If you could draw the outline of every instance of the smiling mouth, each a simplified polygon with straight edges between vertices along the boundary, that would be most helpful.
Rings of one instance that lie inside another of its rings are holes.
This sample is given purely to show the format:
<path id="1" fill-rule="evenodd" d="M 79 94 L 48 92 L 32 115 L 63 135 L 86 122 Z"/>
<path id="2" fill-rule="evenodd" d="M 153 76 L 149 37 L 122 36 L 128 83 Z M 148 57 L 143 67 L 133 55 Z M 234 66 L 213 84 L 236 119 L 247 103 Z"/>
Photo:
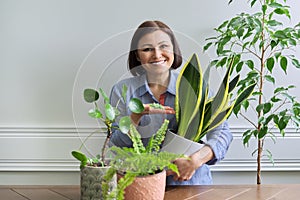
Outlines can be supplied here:
<path id="1" fill-rule="evenodd" d="M 152 65 L 160 65 L 165 63 L 166 61 L 167 60 L 163 60 L 159 61 L 151 62 Z"/>

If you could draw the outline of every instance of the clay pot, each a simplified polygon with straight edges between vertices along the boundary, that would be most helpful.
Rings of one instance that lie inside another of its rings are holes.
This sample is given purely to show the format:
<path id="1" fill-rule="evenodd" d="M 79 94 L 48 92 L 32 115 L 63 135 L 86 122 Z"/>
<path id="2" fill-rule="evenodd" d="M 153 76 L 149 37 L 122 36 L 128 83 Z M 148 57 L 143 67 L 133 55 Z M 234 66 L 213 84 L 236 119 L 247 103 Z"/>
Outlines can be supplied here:
<path id="1" fill-rule="evenodd" d="M 125 191 L 125 200 L 142 200 L 140 199 L 147 200 L 163 200 L 164 198 L 166 183 L 166 172 L 164 169 L 164 171 L 157 173 L 153 175 L 141 176 L 136 177 L 133 183 L 126 188 Z M 118 178 L 122 177 L 118 174 Z"/>

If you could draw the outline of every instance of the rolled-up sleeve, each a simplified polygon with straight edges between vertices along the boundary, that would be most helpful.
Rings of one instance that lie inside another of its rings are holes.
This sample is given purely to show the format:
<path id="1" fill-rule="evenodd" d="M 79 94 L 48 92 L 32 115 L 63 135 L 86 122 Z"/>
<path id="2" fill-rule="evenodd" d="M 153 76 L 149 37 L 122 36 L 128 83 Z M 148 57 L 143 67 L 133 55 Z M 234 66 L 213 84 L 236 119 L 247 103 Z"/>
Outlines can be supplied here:
<path id="1" fill-rule="evenodd" d="M 233 139 L 232 134 L 229 128 L 228 122 L 226 121 L 220 125 L 206 134 L 206 138 L 207 140 L 206 145 L 210 146 L 214 153 L 214 158 L 206 164 L 212 165 L 221 160 L 224 159 L 226 153 Z"/>

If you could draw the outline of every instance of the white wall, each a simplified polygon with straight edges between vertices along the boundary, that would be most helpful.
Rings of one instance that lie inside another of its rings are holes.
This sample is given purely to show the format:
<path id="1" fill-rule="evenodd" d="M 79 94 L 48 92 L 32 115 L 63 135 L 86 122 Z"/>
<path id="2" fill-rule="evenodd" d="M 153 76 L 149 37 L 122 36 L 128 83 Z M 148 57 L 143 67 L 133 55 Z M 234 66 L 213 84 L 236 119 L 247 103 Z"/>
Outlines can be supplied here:
<path id="1" fill-rule="evenodd" d="M 213 55 L 203 55 L 201 49 L 205 39 L 213 34 L 213 28 L 229 17 L 248 9 L 245 1 L 240 1 L 228 6 L 226 1 L 215 0 L 207 1 L 192 0 L 188 1 L 160 0 L 145 1 L 135 0 L 128 1 L 72 0 L 0 0 L 0 114 L 0 184 L 79 184 L 78 164 L 70 155 L 70 151 L 79 147 L 81 138 L 88 135 L 92 127 L 96 126 L 92 120 L 87 117 L 86 113 L 88 106 L 82 102 L 81 92 L 83 88 L 101 86 L 108 91 L 114 82 L 128 75 L 126 71 L 126 56 L 132 32 L 142 21 L 150 19 L 157 19 L 165 22 L 176 32 L 185 60 L 194 52 L 200 54 L 201 62 L 204 67 Z M 232 119 L 231 126 L 235 137 L 225 161 L 213 167 L 215 183 L 254 183 L 255 159 L 250 155 L 255 146 L 244 148 L 241 141 L 241 134 L 247 125 L 243 121 Z M 278 138 L 277 145 L 269 144 L 277 161 L 274 167 L 267 162 L 264 163 L 268 178 L 265 182 L 299 182 L 300 161 L 299 154 L 299 136 L 294 133 L 294 129 L 290 128 L 286 139 Z M 287 80 L 299 86 L 299 79 L 296 71 L 290 71 L 286 80 L 281 78 L 282 83 Z M 300 5 L 298 1 L 289 2 L 294 17 L 293 21 L 300 21 L 297 9 Z M 96 151 L 103 138 L 97 135 L 93 139 L 92 153 Z"/>

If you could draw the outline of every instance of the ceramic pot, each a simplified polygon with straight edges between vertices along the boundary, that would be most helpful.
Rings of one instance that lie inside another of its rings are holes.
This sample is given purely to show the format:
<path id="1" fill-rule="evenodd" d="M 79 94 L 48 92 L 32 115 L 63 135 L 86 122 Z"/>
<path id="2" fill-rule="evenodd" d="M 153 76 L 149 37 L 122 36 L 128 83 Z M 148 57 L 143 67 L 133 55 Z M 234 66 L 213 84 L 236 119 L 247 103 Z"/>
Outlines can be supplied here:
<path id="1" fill-rule="evenodd" d="M 157 173 L 153 175 L 141 176 L 136 177 L 133 183 L 126 188 L 125 191 L 125 200 L 163 200 L 164 198 L 166 183 L 166 172 L 164 169 L 164 171 Z M 118 175 L 119 179 L 123 175 Z"/>
<path id="2" fill-rule="evenodd" d="M 81 169 L 81 179 L 80 183 L 81 187 L 81 200 L 101 200 L 103 199 L 102 192 L 102 188 L 101 186 L 102 182 L 102 178 L 106 173 L 109 168 L 110 167 L 97 167 L 87 166 Z M 115 175 L 109 184 L 109 191 L 117 187 L 117 178 Z"/>
<path id="3" fill-rule="evenodd" d="M 205 145 L 187 139 L 174 133 L 170 130 L 167 130 L 166 136 L 162 146 L 161 151 L 165 151 L 173 153 L 178 154 L 190 155 L 202 148 Z"/>

